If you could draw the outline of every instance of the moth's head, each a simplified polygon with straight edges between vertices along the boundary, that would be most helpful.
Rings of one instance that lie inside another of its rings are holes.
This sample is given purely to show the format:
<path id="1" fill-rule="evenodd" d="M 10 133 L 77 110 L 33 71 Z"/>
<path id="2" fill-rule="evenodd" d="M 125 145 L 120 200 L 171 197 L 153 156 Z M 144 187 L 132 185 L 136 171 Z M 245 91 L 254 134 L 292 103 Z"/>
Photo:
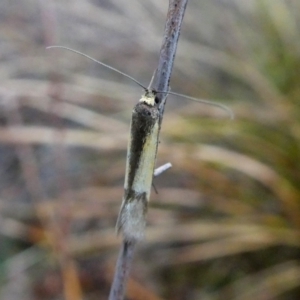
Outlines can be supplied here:
<path id="1" fill-rule="evenodd" d="M 153 90 L 149 90 L 147 89 L 139 101 L 140 102 L 144 103 L 150 106 L 156 106 L 154 105 L 158 104 L 158 100 L 156 96 L 157 92 Z"/>

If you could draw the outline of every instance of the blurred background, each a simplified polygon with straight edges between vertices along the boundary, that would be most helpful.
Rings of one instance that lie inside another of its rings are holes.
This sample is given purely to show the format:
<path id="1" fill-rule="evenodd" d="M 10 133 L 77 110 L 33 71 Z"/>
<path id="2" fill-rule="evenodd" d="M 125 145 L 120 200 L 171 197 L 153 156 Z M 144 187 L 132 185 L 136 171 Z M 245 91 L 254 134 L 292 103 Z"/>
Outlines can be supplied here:
<path id="1" fill-rule="evenodd" d="M 190 0 L 187 7 L 171 82 L 172 90 L 198 98 L 214 100 L 229 106 L 236 113 L 233 122 L 221 109 L 169 96 L 161 133 L 157 166 L 171 161 L 173 168 L 154 180 L 158 194 L 152 191 L 146 238 L 138 247 L 128 287 L 128 299 L 200 299 L 204 300 L 231 299 L 300 299 L 300 293 L 300 52 L 300 0 Z M 48 45 L 64 45 L 83 52 L 129 74 L 147 86 L 156 67 L 163 33 L 168 1 L 154 0 L 66 0 L 62 1 L 24 0 L 0 0 L 0 123 L 0 298 L 12 300 L 54 300 L 107 299 L 121 239 L 116 236 L 114 228 L 122 197 L 128 132 L 132 109 L 143 91 L 135 83 L 76 54 L 60 49 L 44 50 Z"/>

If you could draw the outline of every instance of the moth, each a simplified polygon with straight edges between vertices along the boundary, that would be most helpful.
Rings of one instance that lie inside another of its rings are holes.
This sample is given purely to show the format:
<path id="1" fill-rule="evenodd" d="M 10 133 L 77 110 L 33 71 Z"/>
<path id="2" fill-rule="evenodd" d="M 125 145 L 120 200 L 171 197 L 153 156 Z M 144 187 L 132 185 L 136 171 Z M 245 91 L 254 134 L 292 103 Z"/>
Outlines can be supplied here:
<path id="1" fill-rule="evenodd" d="M 139 101 L 133 109 L 130 127 L 130 134 L 127 151 L 126 169 L 125 174 L 124 193 L 121 207 L 117 221 L 116 227 L 117 233 L 122 233 L 123 237 L 126 241 L 137 241 L 142 239 L 144 235 L 146 224 L 146 216 L 154 172 L 160 127 L 160 115 L 159 104 L 157 100 L 157 93 L 164 93 L 166 98 L 168 94 L 180 96 L 194 101 L 219 107 L 227 111 L 232 119 L 234 114 L 227 106 L 217 103 L 191 97 L 168 91 L 155 91 L 145 87 L 134 78 L 114 68 L 91 57 L 78 51 L 62 46 L 52 46 L 46 48 L 62 48 L 79 54 L 103 66 L 123 75 L 136 83 L 144 89 L 144 93 Z"/>

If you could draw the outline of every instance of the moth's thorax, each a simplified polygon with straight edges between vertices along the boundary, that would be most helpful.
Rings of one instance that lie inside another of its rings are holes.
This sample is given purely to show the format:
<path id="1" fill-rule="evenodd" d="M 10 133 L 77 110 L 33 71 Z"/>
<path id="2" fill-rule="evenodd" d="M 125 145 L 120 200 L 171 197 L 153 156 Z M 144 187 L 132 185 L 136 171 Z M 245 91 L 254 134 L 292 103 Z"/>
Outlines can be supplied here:
<path id="1" fill-rule="evenodd" d="M 139 101 L 136 105 L 133 110 L 133 116 L 132 120 L 134 123 L 137 122 L 146 122 L 146 124 L 151 123 L 156 121 L 159 116 L 159 112 L 156 106 L 152 106 L 147 103 L 143 101 Z"/>

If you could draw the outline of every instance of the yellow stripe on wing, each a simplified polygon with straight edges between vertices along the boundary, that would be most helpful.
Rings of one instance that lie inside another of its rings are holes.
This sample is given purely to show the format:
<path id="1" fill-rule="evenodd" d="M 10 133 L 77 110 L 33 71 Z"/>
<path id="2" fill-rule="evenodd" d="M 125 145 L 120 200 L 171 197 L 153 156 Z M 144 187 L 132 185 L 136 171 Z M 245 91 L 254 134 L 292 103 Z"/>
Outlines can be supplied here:
<path id="1" fill-rule="evenodd" d="M 154 171 L 155 161 L 157 148 L 159 128 L 159 120 L 157 119 L 153 127 L 151 132 L 146 138 L 143 149 L 140 159 L 138 169 L 136 170 L 136 174 L 133 183 L 133 190 L 138 193 L 142 193 L 145 192 L 147 196 L 147 202 L 149 199 L 150 193 Z"/>

